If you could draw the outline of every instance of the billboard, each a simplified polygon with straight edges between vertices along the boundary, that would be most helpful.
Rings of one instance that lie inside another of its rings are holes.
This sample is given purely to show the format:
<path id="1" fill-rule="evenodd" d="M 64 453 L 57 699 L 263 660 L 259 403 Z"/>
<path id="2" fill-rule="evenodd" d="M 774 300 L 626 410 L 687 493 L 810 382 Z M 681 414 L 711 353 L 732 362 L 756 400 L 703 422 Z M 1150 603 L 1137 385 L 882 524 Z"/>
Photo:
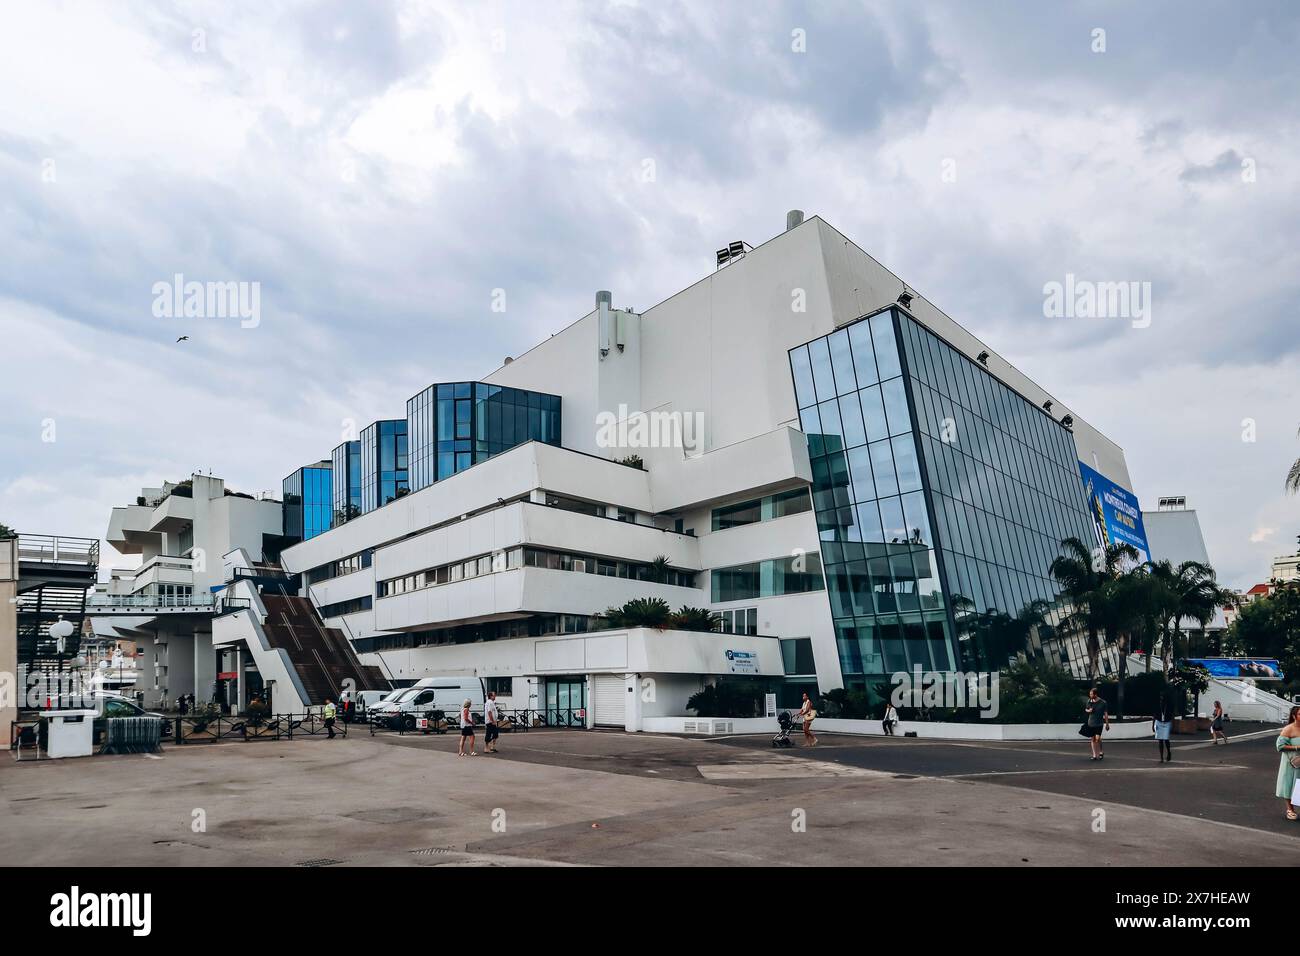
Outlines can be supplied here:
<path id="1" fill-rule="evenodd" d="M 1201 659 L 1188 659 L 1183 663 L 1205 667 L 1213 678 L 1228 679 L 1250 678 L 1260 680 L 1284 680 L 1284 675 L 1277 659 L 1231 658 L 1205 658 Z"/>
<path id="2" fill-rule="evenodd" d="M 1090 516 L 1100 545 L 1129 544 L 1137 550 L 1143 562 L 1151 559 L 1138 498 L 1132 492 L 1116 484 L 1080 460 L 1079 466 Z"/>

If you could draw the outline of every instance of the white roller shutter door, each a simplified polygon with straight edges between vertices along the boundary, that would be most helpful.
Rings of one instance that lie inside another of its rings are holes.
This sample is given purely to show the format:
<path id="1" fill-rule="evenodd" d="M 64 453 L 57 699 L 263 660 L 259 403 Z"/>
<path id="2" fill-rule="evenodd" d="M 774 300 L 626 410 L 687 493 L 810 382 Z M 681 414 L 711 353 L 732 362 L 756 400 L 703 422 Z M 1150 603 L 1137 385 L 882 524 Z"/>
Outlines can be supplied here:
<path id="1" fill-rule="evenodd" d="M 592 680 L 592 700 L 594 724 L 598 726 L 615 727 L 626 727 L 626 681 L 624 675 L 595 674 Z"/>

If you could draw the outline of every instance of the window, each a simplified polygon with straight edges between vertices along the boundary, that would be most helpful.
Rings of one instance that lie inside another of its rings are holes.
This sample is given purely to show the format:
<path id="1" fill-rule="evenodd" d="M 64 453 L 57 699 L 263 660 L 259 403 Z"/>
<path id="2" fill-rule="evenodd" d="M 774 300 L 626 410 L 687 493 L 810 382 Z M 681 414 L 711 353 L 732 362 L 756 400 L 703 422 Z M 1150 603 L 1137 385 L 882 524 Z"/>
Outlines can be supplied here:
<path id="1" fill-rule="evenodd" d="M 760 498 L 715 508 L 712 512 L 712 531 L 718 531 L 802 513 L 811 509 L 811 503 L 807 489 L 799 488 Z"/>
<path id="2" fill-rule="evenodd" d="M 321 617 L 326 618 L 336 617 L 371 609 L 373 605 L 373 599 L 367 595 L 359 598 L 327 605 L 320 606 L 318 610 Z"/>
<path id="3" fill-rule="evenodd" d="M 772 597 L 820 590 L 824 589 L 821 560 L 815 553 L 800 556 L 778 558 L 731 567 L 714 569 L 710 572 L 712 602 L 716 603 Z"/>
<path id="4" fill-rule="evenodd" d="M 816 669 L 810 638 L 796 638 L 792 639 L 782 639 L 780 643 L 785 675 L 792 676 L 815 675 Z"/>
<path id="5" fill-rule="evenodd" d="M 758 635 L 758 611 L 757 607 L 729 609 L 717 612 L 721 619 L 720 632 L 747 635 Z"/>

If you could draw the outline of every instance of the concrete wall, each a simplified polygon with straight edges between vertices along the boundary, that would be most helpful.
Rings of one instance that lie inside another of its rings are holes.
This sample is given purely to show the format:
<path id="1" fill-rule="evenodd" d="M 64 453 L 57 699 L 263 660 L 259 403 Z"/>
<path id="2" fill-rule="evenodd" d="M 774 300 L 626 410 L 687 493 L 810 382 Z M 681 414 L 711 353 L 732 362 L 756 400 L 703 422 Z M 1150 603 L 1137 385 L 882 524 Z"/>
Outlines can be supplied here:
<path id="1" fill-rule="evenodd" d="M 17 558 L 17 538 L 0 540 L 0 749 L 9 749 L 9 730 L 11 722 L 17 717 L 17 700 L 24 689 L 19 686 L 17 671 L 17 620 L 16 605 L 13 601 L 17 594 L 18 563 Z"/>

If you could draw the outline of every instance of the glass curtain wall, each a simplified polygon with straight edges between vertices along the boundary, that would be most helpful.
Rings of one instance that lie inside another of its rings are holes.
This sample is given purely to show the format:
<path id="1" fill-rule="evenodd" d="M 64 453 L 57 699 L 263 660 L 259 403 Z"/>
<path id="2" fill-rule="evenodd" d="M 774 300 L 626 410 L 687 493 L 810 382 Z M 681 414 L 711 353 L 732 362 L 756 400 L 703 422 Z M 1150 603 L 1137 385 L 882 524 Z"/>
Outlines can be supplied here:
<path id="1" fill-rule="evenodd" d="M 282 487 L 284 535 L 302 540 L 306 540 L 330 529 L 332 525 L 333 502 L 332 489 L 332 469 L 323 465 L 300 468 L 283 480 Z"/>
<path id="2" fill-rule="evenodd" d="M 536 440 L 557 446 L 561 445 L 560 422 L 560 396 L 475 382 L 434 384 L 408 401 L 407 410 L 411 442 L 411 490 L 418 490 L 529 440 Z"/>
<path id="3" fill-rule="evenodd" d="M 927 670 L 994 670 L 1022 651 L 1067 663 L 1080 654 L 1057 629 L 1065 608 L 1048 570 L 1064 537 L 1090 535 L 1073 434 L 1039 408 L 899 310 L 891 309 L 859 320 L 790 352 L 797 401 L 814 471 L 813 501 L 845 683 L 877 691 L 888 675 L 920 665 Z"/>
<path id="4" fill-rule="evenodd" d="M 361 477 L 361 441 L 352 441 L 341 444 L 332 451 L 332 478 L 334 526 L 338 526 L 362 513 Z"/>
<path id="5" fill-rule="evenodd" d="M 935 521 L 938 528 L 948 596 L 966 669 L 995 669 L 1022 650 L 1067 663 L 1088 660 L 1080 636 L 1064 636 L 1056 629 L 1065 609 L 1048 571 L 1066 536 L 1092 541 L 1073 433 L 1047 413 L 906 315 L 900 315 L 901 337 Z"/>
<path id="6" fill-rule="evenodd" d="M 391 502 L 409 491 L 407 432 L 407 420 L 382 420 L 371 424 L 363 430 L 360 437 L 361 455 L 361 509 L 364 514 Z"/>
<path id="7" fill-rule="evenodd" d="M 939 579 L 934 532 L 927 504 L 893 313 L 888 311 L 863 319 L 789 352 L 801 424 L 807 438 L 814 479 L 813 497 L 828 595 L 834 620 L 841 667 L 847 685 L 877 690 L 879 678 L 920 665 L 924 670 L 953 670 L 957 662 L 956 643 Z"/>

